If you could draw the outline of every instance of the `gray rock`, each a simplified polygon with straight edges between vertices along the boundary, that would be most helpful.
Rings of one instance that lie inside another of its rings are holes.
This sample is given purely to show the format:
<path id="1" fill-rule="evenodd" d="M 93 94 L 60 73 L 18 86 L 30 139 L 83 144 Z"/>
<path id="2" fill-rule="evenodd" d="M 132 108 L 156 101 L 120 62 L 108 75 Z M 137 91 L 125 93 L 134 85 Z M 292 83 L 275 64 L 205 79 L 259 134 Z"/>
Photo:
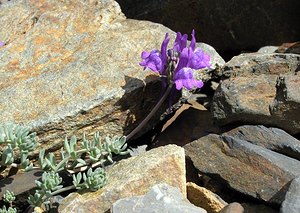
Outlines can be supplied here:
<path id="1" fill-rule="evenodd" d="M 282 125 L 286 127 L 290 126 L 291 131 L 293 132 L 292 129 L 295 130 L 295 134 L 300 132 L 300 95 L 300 73 L 297 75 L 282 75 L 277 78 L 276 89 L 276 96 L 274 100 L 270 105 L 270 112 L 273 117 L 277 118 Z"/>
<path id="2" fill-rule="evenodd" d="M 275 86 L 276 76 L 268 76 L 263 74 L 259 76 L 250 76 L 252 77 L 243 76 L 232 78 L 222 81 L 217 89 L 214 94 L 211 106 L 211 110 L 213 118 L 217 124 L 223 126 L 223 125 L 235 123 L 240 124 L 251 124 L 274 125 L 274 119 L 272 119 L 269 109 L 269 105 L 273 102 L 276 93 Z"/>
<path id="3" fill-rule="evenodd" d="M 294 178 L 300 175 L 300 161 L 285 156 L 256 145 L 250 143 L 246 141 L 234 138 L 226 135 L 220 136 L 211 134 L 184 146 L 187 156 L 190 157 L 193 162 L 195 167 L 202 173 L 216 177 L 228 183 L 230 187 L 242 193 L 266 202 L 280 204 L 284 199 L 287 188 L 287 184 Z"/>
<path id="4" fill-rule="evenodd" d="M 201 40 L 212 45 L 221 51 L 228 50 L 242 50 L 251 49 L 256 50 L 263 46 L 272 44 L 277 45 L 287 41 L 295 41 L 299 40 L 300 34 L 300 28 L 299 24 L 300 16 L 298 8 L 300 7 L 298 0 L 287 1 L 283 0 L 273 1 L 245 0 L 242 5 L 239 1 L 225 0 L 221 1 L 217 0 L 212 0 L 208 1 L 202 0 L 196 0 L 182 1 L 178 0 L 168 1 L 144 0 L 117 0 L 120 4 L 123 12 L 130 18 L 153 21 L 177 30 L 188 33 L 194 27 L 200 34 Z"/>
<path id="5" fill-rule="evenodd" d="M 300 141 L 290 135 L 284 131 L 280 129 L 276 128 L 268 128 L 261 125 L 257 126 L 253 125 L 245 125 L 233 129 L 221 135 L 229 135 L 233 137 L 238 139 L 247 141 L 253 144 L 261 146 L 271 150 L 299 160 L 300 160 Z"/>
<path id="6" fill-rule="evenodd" d="M 288 190 L 286 194 L 285 199 L 282 204 L 281 206 L 280 213 L 299 213 L 300 211 L 300 177 L 298 177 L 293 180 L 292 180 Z"/>
<path id="7" fill-rule="evenodd" d="M 111 212 L 114 213 L 172 213 L 176 212 L 181 213 L 185 212 L 192 213 L 207 213 L 204 209 L 197 207 L 192 204 L 186 199 L 183 196 L 178 189 L 167 184 L 164 183 L 153 186 L 149 192 L 143 196 L 137 196 L 123 199 L 119 200 L 112 205 Z"/>
<path id="8" fill-rule="evenodd" d="M 161 94 L 161 86 L 157 76 L 149 71 L 144 71 L 139 64 L 141 52 L 145 50 L 159 49 L 166 32 L 170 33 L 173 40 L 175 33 L 162 25 L 149 22 L 126 19 L 118 4 L 112 0 L 96 0 L 86 1 L 82 0 L 66 1 L 45 0 L 42 5 L 39 1 L 24 0 L 26 1 L 9 1 L 1 4 L 0 19 L 2 26 L 0 33 L 0 39 L 7 44 L 0 49 L 0 112 L 0 121 L 21 123 L 30 127 L 37 132 L 40 144 L 45 148 L 58 149 L 62 144 L 62 139 L 67 135 L 75 134 L 80 137 L 84 131 L 91 137 L 96 131 L 100 131 L 103 135 L 125 135 L 132 131 L 150 111 L 157 102 Z M 147 131 L 158 121 L 160 115 L 168 106 L 167 102 L 143 130 Z"/>
<path id="9" fill-rule="evenodd" d="M 295 134 L 300 133 L 300 117 L 298 114 L 300 108 L 299 99 L 299 86 L 300 78 L 297 70 L 300 62 L 300 57 L 296 54 L 264 54 L 254 53 L 252 54 L 243 54 L 234 58 L 223 66 L 221 75 L 226 78 L 230 78 L 222 81 L 216 91 L 214 95 L 211 107 L 212 114 L 214 119 L 218 125 L 237 124 L 259 124 L 281 128 L 291 134 Z M 282 75 L 287 77 L 278 77 Z"/>
<path id="10" fill-rule="evenodd" d="M 221 70 L 221 74 L 225 77 L 230 77 L 230 76 L 234 77 L 239 76 L 249 76 L 265 74 L 272 75 L 278 75 L 288 73 L 292 73 L 292 74 L 296 73 L 300 62 L 300 56 L 297 54 L 272 53 L 260 53 L 254 52 L 256 53 L 247 53 L 239 55 L 234 57 L 223 66 Z"/>
<path id="11" fill-rule="evenodd" d="M 274 53 L 278 48 L 278 46 L 265 46 L 263 47 L 262 47 L 256 52 L 261 53 Z"/>

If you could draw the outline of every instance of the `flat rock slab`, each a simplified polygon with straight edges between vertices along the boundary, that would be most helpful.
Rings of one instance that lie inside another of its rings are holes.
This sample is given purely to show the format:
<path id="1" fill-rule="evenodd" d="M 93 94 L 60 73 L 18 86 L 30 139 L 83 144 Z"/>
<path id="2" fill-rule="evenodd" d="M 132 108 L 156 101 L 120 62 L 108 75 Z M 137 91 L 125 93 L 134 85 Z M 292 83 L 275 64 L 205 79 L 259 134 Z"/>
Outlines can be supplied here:
<path id="1" fill-rule="evenodd" d="M 207 213 L 204 209 L 197 207 L 192 204 L 180 193 L 179 189 L 164 183 L 153 186 L 149 192 L 143 196 L 136 196 L 119 200 L 112 205 L 111 212 L 114 213 L 173 213 L 177 212 L 200 213 Z"/>
<path id="2" fill-rule="evenodd" d="M 184 146 L 187 156 L 189 156 L 198 170 L 203 173 L 216 176 L 228 183 L 230 187 L 242 193 L 267 202 L 272 203 L 280 204 L 283 200 L 290 181 L 294 178 L 300 175 L 300 161 L 285 156 L 256 145 L 250 143 L 246 141 L 234 138 L 231 136 L 222 136 L 211 134 Z"/>
<path id="3" fill-rule="evenodd" d="M 169 146 L 160 147 L 149 151 L 138 156 L 121 161 L 108 170 L 108 184 L 96 192 L 88 192 L 81 194 L 77 193 L 73 193 L 66 197 L 63 202 L 59 207 L 59 212 L 63 213 L 76 212 L 104 212 L 108 211 L 113 203 L 120 199 L 135 196 L 146 194 L 153 185 L 161 183 L 166 183 L 179 189 L 185 198 L 186 196 L 186 185 L 185 158 L 184 149 L 175 145 L 167 145 Z"/>
<path id="4" fill-rule="evenodd" d="M 257 125 L 245 125 L 233 129 L 223 134 L 224 135 L 229 135 L 235 138 L 247 141 L 253 144 L 261 146 L 273 151 L 280 153 L 295 159 L 300 160 L 300 141 L 290 135 L 284 131 L 280 129 L 276 128 L 268 128 L 264 126 L 260 125 L 256 126 Z"/>

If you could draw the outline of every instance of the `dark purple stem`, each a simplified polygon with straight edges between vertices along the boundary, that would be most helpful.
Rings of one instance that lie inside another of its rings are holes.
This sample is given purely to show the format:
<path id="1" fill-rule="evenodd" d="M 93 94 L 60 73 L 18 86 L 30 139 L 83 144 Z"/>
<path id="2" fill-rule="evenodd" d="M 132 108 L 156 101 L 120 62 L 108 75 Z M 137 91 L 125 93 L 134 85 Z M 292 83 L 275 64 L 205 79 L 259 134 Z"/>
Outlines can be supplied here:
<path id="1" fill-rule="evenodd" d="M 173 84 L 170 84 L 166 90 L 164 94 L 152 110 L 146 117 L 132 132 L 126 136 L 126 141 L 130 140 L 130 138 L 131 138 L 147 124 L 147 123 L 156 112 L 162 104 L 166 99 L 171 91 L 173 86 Z"/>

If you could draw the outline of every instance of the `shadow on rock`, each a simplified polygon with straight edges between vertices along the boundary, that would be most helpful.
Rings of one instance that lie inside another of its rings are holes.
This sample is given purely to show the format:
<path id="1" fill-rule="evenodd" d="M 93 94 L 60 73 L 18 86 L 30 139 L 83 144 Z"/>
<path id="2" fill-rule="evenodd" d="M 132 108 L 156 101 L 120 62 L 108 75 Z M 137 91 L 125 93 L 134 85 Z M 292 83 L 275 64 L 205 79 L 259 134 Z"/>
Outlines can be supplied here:
<path id="1" fill-rule="evenodd" d="M 142 121 L 150 112 L 159 100 L 163 93 L 161 82 L 156 75 L 150 75 L 146 77 L 145 81 L 135 78 L 129 76 L 125 76 L 125 85 L 121 87 L 125 92 L 121 99 L 115 104 L 120 111 L 126 111 L 126 116 L 122 122 L 124 122 L 123 126 L 123 131 L 125 135 L 128 135 L 133 129 L 139 125 Z M 147 125 L 140 130 L 133 138 L 134 139 L 150 130 L 158 123 L 160 119 L 160 115 L 166 110 L 167 104 L 165 103 L 159 110 L 150 120 Z"/>

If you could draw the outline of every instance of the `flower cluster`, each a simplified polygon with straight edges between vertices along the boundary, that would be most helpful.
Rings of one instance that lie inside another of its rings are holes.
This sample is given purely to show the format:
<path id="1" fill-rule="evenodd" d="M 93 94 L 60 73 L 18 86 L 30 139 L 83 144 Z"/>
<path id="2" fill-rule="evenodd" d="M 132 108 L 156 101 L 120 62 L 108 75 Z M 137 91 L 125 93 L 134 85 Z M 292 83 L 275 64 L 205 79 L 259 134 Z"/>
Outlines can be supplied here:
<path id="1" fill-rule="evenodd" d="M 187 34 L 182 35 L 180 32 L 178 32 L 175 40 L 173 48 L 166 50 L 170 39 L 168 32 L 161 46 L 161 51 L 155 49 L 150 52 L 143 51 L 141 56 L 143 60 L 140 64 L 144 69 L 148 68 L 155 72 L 159 73 L 162 77 L 166 78 L 167 84 L 175 84 L 177 90 L 181 90 L 184 87 L 189 90 L 195 87 L 200 89 L 203 85 L 203 82 L 200 80 L 196 80 L 193 76 L 193 70 L 202 69 L 200 68 L 210 67 L 210 56 L 206 54 L 200 49 L 196 47 L 195 31 L 193 29 L 192 34 L 192 38 L 189 47 L 187 45 Z"/>

